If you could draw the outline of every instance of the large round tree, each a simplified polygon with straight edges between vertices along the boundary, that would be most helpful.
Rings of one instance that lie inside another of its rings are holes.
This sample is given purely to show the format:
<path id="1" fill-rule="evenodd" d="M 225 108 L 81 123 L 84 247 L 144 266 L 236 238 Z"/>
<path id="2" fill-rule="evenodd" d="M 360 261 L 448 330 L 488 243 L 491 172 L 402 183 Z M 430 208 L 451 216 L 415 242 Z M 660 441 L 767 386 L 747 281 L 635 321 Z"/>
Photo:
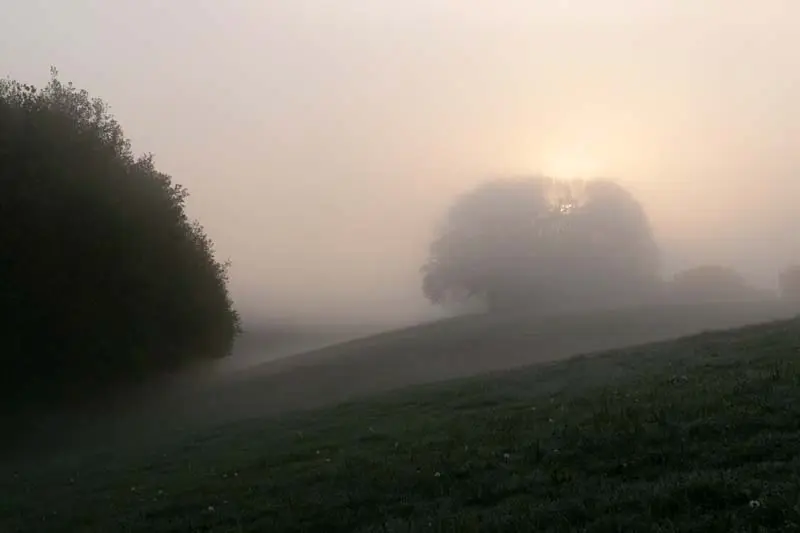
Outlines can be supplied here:
<path id="1" fill-rule="evenodd" d="M 49 84 L 41 90 L 10 80 L 0 80 L 0 335 L 3 341 L 2 393 L 7 401 L 62 400 L 85 396 L 201 359 L 227 355 L 240 325 L 227 290 L 226 265 L 215 260 L 212 243 L 198 223 L 189 219 L 184 210 L 187 191 L 155 168 L 151 155 L 135 156 L 121 128 L 102 101 L 60 81 L 54 70 Z"/>
<path id="2" fill-rule="evenodd" d="M 652 296 L 658 286 L 659 274 L 659 254 L 645 213 L 640 204 L 624 189 L 610 181 L 562 181 L 541 177 L 528 179 L 499 180 L 486 183 L 458 198 L 447 213 L 444 222 L 430 247 L 429 257 L 423 268 L 423 291 L 432 302 L 442 304 L 454 298 L 474 297 L 483 299 L 490 309 L 519 308 L 535 309 L 543 311 L 584 306 L 607 306 L 636 302 Z"/>

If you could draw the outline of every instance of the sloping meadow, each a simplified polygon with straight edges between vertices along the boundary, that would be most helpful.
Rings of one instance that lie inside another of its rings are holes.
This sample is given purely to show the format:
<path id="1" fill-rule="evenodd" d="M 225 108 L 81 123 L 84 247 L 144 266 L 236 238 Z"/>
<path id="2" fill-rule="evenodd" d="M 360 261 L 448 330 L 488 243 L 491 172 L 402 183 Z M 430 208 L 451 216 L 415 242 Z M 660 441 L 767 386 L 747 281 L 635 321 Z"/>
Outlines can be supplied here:
<path id="1" fill-rule="evenodd" d="M 199 433 L 186 432 L 149 446 L 135 440 L 101 452 L 71 453 L 34 465 L 3 465 L 0 505 L 0 531 L 15 531 L 720 531 L 797 530 L 800 526 L 800 421 L 800 323 L 789 321 L 579 358 L 488 376 L 400 390 L 365 401 L 307 413 L 238 422 Z"/>

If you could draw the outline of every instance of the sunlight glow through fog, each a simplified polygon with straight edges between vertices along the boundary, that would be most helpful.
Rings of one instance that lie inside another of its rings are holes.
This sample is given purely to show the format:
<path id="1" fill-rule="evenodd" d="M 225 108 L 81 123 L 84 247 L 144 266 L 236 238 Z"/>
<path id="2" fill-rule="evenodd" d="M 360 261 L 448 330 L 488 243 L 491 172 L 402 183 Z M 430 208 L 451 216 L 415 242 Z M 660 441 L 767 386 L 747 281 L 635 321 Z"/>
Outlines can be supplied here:
<path id="1" fill-rule="evenodd" d="M 202 221 L 222 258 L 230 258 L 233 295 L 245 313 L 363 317 L 412 315 L 428 308 L 419 289 L 419 271 L 433 227 L 453 197 L 491 176 L 545 173 L 558 177 L 608 177 L 630 188 L 647 208 L 671 269 L 708 261 L 739 266 L 746 276 L 771 284 L 780 265 L 800 259 L 794 206 L 800 194 L 800 98 L 800 1 L 743 1 L 609 0 L 464 2 L 459 0 L 222 2 L 213 0 L 44 2 L 12 0 L 14 17 L 0 18 L 2 74 L 40 85 L 55 64 L 64 78 L 108 101 L 139 152 L 154 152 L 157 165 L 190 190 L 189 211 Z"/>

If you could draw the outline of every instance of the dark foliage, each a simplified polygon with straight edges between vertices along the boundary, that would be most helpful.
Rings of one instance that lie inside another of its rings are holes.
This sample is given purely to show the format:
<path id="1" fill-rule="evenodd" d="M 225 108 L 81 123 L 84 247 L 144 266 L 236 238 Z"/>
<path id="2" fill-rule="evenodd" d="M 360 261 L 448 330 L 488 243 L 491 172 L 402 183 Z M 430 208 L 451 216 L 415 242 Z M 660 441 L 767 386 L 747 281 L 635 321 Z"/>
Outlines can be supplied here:
<path id="1" fill-rule="evenodd" d="M 574 307 L 605 306 L 623 303 L 638 303 L 652 297 L 658 286 L 659 254 L 644 210 L 630 194 L 615 183 L 607 181 L 565 182 L 543 178 L 524 180 L 500 180 L 485 184 L 458 199 L 448 213 L 444 225 L 431 246 L 429 258 L 423 269 L 423 291 L 432 302 L 438 303 L 478 296 L 492 309 L 529 308 L 544 310 Z"/>
<path id="2" fill-rule="evenodd" d="M 32 400 L 62 401 L 87 397 L 129 381 L 136 380 L 201 359 L 223 356 L 228 352 L 239 329 L 239 319 L 227 292 L 227 265 L 215 261 L 211 242 L 198 223 L 188 219 L 183 207 L 188 192 L 154 167 L 152 155 L 134 156 L 118 122 L 111 116 L 105 103 L 70 85 L 60 82 L 54 69 L 49 84 L 41 90 L 10 80 L 0 80 L 0 300 L 2 350 L 2 393 L 7 405 L 21 405 Z"/>

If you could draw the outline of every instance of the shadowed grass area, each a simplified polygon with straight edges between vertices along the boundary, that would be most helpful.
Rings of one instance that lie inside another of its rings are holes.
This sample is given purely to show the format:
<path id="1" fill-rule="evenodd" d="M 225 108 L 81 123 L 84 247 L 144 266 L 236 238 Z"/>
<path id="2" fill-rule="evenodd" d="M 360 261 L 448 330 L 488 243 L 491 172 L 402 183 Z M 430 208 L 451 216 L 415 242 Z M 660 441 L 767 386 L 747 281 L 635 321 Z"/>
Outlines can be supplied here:
<path id="1" fill-rule="evenodd" d="M 78 451 L 30 464 L 4 465 L 0 479 L 0 531 L 318 531 L 322 532 L 491 531 L 797 531 L 800 524 L 800 322 L 790 321 L 683 339 L 442 384 L 424 385 L 328 409 L 270 419 L 253 419 L 197 432 L 163 431 L 158 439 L 131 436 L 126 445 L 95 452 Z"/>
<path id="2" fill-rule="evenodd" d="M 40 451 L 90 446 L 97 442 L 116 448 L 115 433 L 126 443 L 133 439 L 147 446 L 173 427 L 179 434 L 207 429 L 238 420 L 278 415 L 293 411 L 324 407 L 407 386 L 472 376 L 640 344 L 656 342 L 701 332 L 774 321 L 792 316 L 791 308 L 774 301 L 736 303 L 639 307 L 556 315 L 516 314 L 466 316 L 378 334 L 235 371 L 207 368 L 175 376 L 82 408 L 23 419 L 28 431 L 13 433 L 0 443 L 0 456 L 4 450 Z M 253 357 L 259 343 L 255 335 L 245 356 Z M 263 350 L 271 349 L 264 336 Z"/>

